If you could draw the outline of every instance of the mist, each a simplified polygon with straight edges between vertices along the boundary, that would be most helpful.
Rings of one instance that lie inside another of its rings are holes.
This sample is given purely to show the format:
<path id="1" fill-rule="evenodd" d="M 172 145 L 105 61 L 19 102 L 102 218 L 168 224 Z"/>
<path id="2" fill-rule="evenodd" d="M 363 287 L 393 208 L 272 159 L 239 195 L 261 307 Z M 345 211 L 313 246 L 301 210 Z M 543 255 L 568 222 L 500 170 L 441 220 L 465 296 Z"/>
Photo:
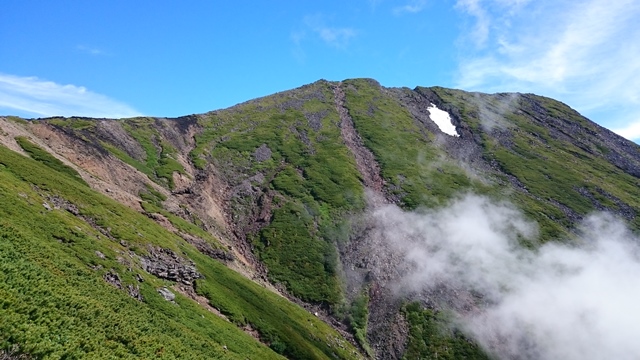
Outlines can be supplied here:
<path id="1" fill-rule="evenodd" d="M 497 202 L 475 195 L 463 195 L 442 209 L 406 212 L 393 205 L 379 207 L 372 214 L 376 236 L 404 260 L 395 291 L 402 294 L 432 294 L 453 289 L 456 300 L 434 297 L 437 307 L 454 312 L 458 327 L 497 359 L 640 359 L 640 249 L 638 240 L 621 221 L 607 214 L 595 214 L 585 219 L 578 229 L 578 238 L 571 241 L 544 243 L 531 250 L 520 246 L 521 240 L 536 244 L 537 224 L 527 220 L 523 214 L 511 204 Z"/>
<path id="2" fill-rule="evenodd" d="M 494 128 L 505 129 L 511 125 L 505 119 L 504 115 L 508 113 L 512 113 L 518 110 L 518 104 L 520 100 L 520 93 L 496 94 L 489 96 L 478 93 L 474 93 L 474 96 L 469 100 L 478 107 L 478 117 L 484 130 L 490 133 Z M 495 100 L 497 96 L 498 101 Z"/>

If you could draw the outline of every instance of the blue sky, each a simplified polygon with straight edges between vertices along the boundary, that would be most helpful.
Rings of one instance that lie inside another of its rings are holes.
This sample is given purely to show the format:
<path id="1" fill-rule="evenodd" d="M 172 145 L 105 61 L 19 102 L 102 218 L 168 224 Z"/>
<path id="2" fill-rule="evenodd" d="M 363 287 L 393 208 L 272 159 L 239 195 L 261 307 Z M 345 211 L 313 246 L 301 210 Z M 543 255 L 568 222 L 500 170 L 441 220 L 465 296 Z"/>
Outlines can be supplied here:
<path id="1" fill-rule="evenodd" d="M 0 113 L 27 117 L 64 116 L 126 117 L 140 115 L 173 117 L 228 107 L 250 99 L 301 86 L 319 79 L 336 80 L 358 77 L 373 77 L 385 86 L 444 86 L 484 92 L 531 92 L 561 100 L 593 120 L 631 139 L 640 140 L 640 0 L 535 1 L 531 0 L 389 0 L 309 1 L 138 1 L 4 0 L 0 17 Z"/>

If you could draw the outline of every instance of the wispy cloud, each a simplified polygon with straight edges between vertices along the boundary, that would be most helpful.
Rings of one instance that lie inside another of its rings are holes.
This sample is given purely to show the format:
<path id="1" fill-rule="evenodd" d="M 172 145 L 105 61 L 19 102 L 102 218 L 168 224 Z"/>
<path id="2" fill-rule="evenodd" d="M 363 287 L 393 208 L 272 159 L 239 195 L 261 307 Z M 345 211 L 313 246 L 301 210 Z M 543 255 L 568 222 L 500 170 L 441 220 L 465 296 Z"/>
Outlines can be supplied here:
<path id="1" fill-rule="evenodd" d="M 393 9 L 393 13 L 397 15 L 403 14 L 406 13 L 416 13 L 421 12 L 425 8 L 427 4 L 427 0 L 413 0 L 408 3 L 404 5 L 396 7 Z"/>
<path id="2" fill-rule="evenodd" d="M 623 127 L 617 128 L 613 128 L 612 131 L 628 139 L 640 139 L 640 120 L 630 122 Z"/>
<path id="3" fill-rule="evenodd" d="M 481 47 L 485 44 L 489 35 L 490 18 L 487 12 L 481 4 L 481 0 L 458 0 L 455 6 L 475 18 L 475 24 L 473 28 L 469 33 L 475 45 Z"/>
<path id="4" fill-rule="evenodd" d="M 321 15 L 315 15 L 313 16 L 308 16 L 304 18 L 304 23 L 308 29 L 309 29 L 319 37 L 323 42 L 332 47 L 342 49 L 347 47 L 352 39 L 357 35 L 357 31 L 351 27 L 336 27 L 327 25 L 323 16 Z"/>
<path id="5" fill-rule="evenodd" d="M 83 45 L 78 45 L 77 44 L 76 49 L 84 53 L 95 56 L 104 55 L 108 55 L 108 53 L 100 48 L 87 46 Z"/>
<path id="6" fill-rule="evenodd" d="M 640 26 L 636 23 L 640 13 L 640 3 L 633 0 L 588 0 L 568 3 L 559 3 L 554 1 L 494 0 L 458 0 L 456 8 L 475 20 L 470 32 L 466 37 L 478 46 L 470 51 L 467 46 L 461 56 L 457 86 L 470 90 L 493 91 L 513 91 L 534 92 L 561 99 L 585 113 L 594 112 L 609 108 L 625 109 L 640 115 L 640 99 L 638 91 L 640 87 L 640 45 L 633 40 L 640 37 Z M 615 119 L 608 118 L 598 119 L 615 125 Z M 608 115 L 617 116 L 613 112 Z"/>
<path id="7" fill-rule="evenodd" d="M 139 116 L 139 112 L 127 105 L 103 95 L 92 92 L 83 87 L 74 85 L 63 85 L 53 82 L 40 79 L 36 77 L 23 77 L 0 73 L 0 112 L 18 111 L 39 116 L 82 116 L 116 118 Z"/>
<path id="8" fill-rule="evenodd" d="M 348 44 L 349 40 L 355 36 L 356 32 L 351 28 L 341 28 L 324 27 L 316 29 L 316 30 L 321 39 L 326 43 L 332 46 L 339 47 L 344 47 Z"/>

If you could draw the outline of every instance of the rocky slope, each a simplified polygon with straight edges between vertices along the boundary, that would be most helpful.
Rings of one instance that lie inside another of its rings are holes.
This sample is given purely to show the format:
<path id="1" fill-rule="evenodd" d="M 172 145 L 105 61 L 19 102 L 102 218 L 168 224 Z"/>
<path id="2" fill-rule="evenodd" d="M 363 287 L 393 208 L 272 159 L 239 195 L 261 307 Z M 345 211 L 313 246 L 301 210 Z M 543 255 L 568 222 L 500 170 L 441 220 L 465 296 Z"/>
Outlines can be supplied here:
<path id="1" fill-rule="evenodd" d="M 575 239 L 577 224 L 594 210 L 608 211 L 626 220 L 634 230 L 640 226 L 636 213 L 640 210 L 640 147 L 593 123 L 562 103 L 532 94 L 481 94 L 441 88 L 386 88 L 367 78 L 338 82 L 323 81 L 213 112 L 173 119 L 159 118 L 110 119 L 54 118 L 27 121 L 11 117 L 0 118 L 0 141 L 6 154 L 12 151 L 37 159 L 58 171 L 69 168 L 93 190 L 162 227 L 166 243 L 139 242 L 133 248 L 129 237 L 113 234 L 113 226 L 75 210 L 80 205 L 53 190 L 43 192 L 38 182 L 18 172 L 20 157 L 0 158 L 3 169 L 31 185 L 32 197 L 83 221 L 99 236 L 111 239 L 111 247 L 94 249 L 104 255 L 110 250 L 124 268 L 156 279 L 155 287 L 174 290 L 162 295 L 172 302 L 176 292 L 205 311 L 216 314 L 278 352 L 292 358 L 368 356 L 374 358 L 456 357 L 481 358 L 488 356 L 462 333 L 437 316 L 451 309 L 471 312 L 484 302 L 470 291 L 446 285 L 424 292 L 398 292 L 397 285 L 411 269 L 403 254 L 386 242 L 372 213 L 392 203 L 406 210 L 441 208 L 461 194 L 471 193 L 511 202 L 540 227 L 540 242 Z M 229 268 L 260 285 L 260 297 L 267 293 L 303 307 L 315 316 L 285 326 L 307 333 L 304 341 L 286 338 L 295 336 L 255 314 L 257 307 L 240 294 L 214 292 L 216 276 L 210 272 L 211 263 L 198 262 L 200 256 Z M 149 296 L 138 282 L 129 282 L 117 270 L 101 274 L 103 281 L 144 303 Z M 5 350 L 14 346 L 46 358 L 48 346 L 20 343 L 27 338 L 18 331 L 0 339 Z M 448 112 L 459 136 L 444 134 L 432 119 L 433 106 Z M 306 325 L 318 326 L 317 317 L 333 328 L 316 333 Z M 58 166 L 34 152 L 33 145 L 59 161 Z M 236 304 L 229 304 L 223 297 L 239 296 Z M 540 246 L 523 238 L 524 247 Z M 319 345 L 309 340 L 325 336 Z"/>

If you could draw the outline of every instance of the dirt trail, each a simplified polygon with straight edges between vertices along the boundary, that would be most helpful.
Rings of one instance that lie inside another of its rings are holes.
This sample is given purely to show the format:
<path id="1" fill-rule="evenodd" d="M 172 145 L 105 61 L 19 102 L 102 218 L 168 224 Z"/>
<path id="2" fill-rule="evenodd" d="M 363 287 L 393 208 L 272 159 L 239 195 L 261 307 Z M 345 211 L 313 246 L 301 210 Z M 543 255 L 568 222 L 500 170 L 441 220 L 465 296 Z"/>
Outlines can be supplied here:
<path id="1" fill-rule="evenodd" d="M 340 122 L 341 134 L 346 146 L 347 146 L 355 158 L 357 167 L 362 177 L 364 185 L 371 190 L 378 194 L 383 194 L 384 181 L 380 175 L 380 167 L 371 151 L 365 147 L 362 139 L 355 128 L 354 123 L 345 106 L 345 94 L 340 83 L 334 87 L 335 105 L 340 118 Z"/>

